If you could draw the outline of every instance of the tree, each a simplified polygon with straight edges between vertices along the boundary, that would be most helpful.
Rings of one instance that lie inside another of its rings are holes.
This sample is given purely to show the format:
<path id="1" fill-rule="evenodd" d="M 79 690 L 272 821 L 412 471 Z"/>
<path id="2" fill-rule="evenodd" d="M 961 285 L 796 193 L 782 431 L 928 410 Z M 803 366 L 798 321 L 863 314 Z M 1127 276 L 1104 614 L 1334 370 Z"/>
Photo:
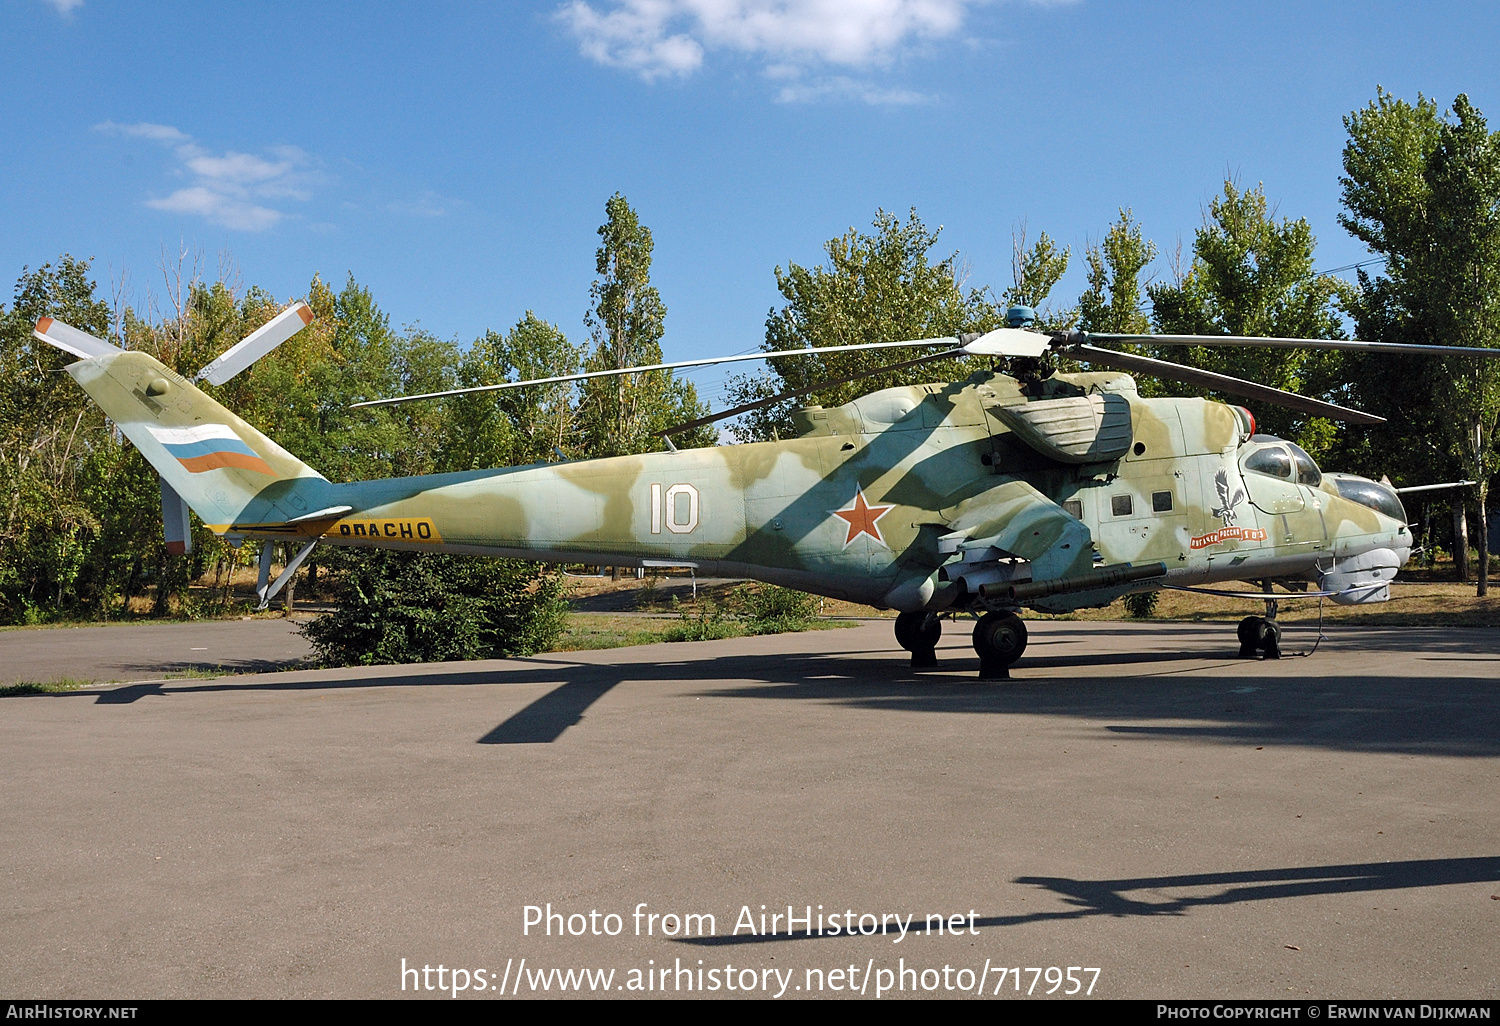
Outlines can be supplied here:
<path id="1" fill-rule="evenodd" d="M 1070 248 L 1059 249 L 1045 231 L 1040 234 L 1035 244 L 1028 247 L 1026 226 L 1024 222 L 1013 231 L 1013 250 L 1012 263 L 1013 285 L 1002 293 L 1002 306 L 1022 305 L 1031 308 L 1037 315 L 1036 329 L 1045 331 L 1069 327 L 1076 319 L 1078 311 L 1074 309 L 1054 310 L 1041 307 L 1066 271 L 1070 260 Z"/>
<path id="2" fill-rule="evenodd" d="M 775 270 L 777 286 L 786 303 L 768 314 L 762 350 L 768 353 L 795 349 L 946 336 L 995 327 L 1002 316 L 985 289 L 965 289 L 956 253 L 933 263 L 929 255 L 942 229 L 928 230 L 913 208 L 905 222 L 884 210 L 877 212 L 871 234 L 852 229 L 824 245 L 827 261 L 823 266 L 806 267 L 793 263 Z M 731 382 L 731 397 L 736 404 L 769 397 L 909 359 L 928 351 L 895 349 L 785 358 L 770 361 L 766 373 L 735 377 Z M 747 414 L 736 431 L 743 437 L 762 441 L 791 434 L 790 411 L 804 405 L 836 406 L 875 389 L 968 373 L 967 360 L 881 374 L 850 383 L 823 387 L 806 396 Z"/>
<path id="3" fill-rule="evenodd" d="M 50 315 L 101 337 L 111 337 L 110 306 L 96 298 L 88 262 L 65 255 L 56 263 L 22 271 L 10 310 L 0 307 L 0 486 L 5 497 L 0 513 L 0 622 L 20 622 L 105 609 L 124 592 L 126 598 L 143 586 L 152 566 L 159 572 L 167 558 L 158 532 L 151 529 L 159 503 L 154 474 L 140 457 L 111 431 L 102 414 L 61 370 L 72 359 L 31 336 L 36 319 Z"/>
<path id="4" fill-rule="evenodd" d="M 1463 94 L 1456 98 L 1450 115 L 1440 114 L 1434 102 L 1420 96 L 1414 105 L 1380 92 L 1368 106 L 1347 116 L 1341 223 L 1385 260 L 1384 275 L 1360 275 L 1360 293 L 1352 305 L 1362 339 L 1493 348 L 1500 330 L 1500 133 L 1490 133 L 1482 115 Z M 1489 479 L 1497 465 L 1493 435 L 1500 412 L 1500 368 L 1495 361 L 1454 357 L 1441 360 L 1358 361 L 1358 387 L 1367 395 L 1389 400 L 1405 421 L 1403 436 L 1418 428 L 1429 448 L 1447 457 L 1449 469 L 1479 480 L 1479 595 L 1488 594 L 1487 500 Z"/>
<path id="5" fill-rule="evenodd" d="M 584 370 L 614 370 L 663 362 L 660 341 L 664 333 L 665 306 L 649 275 L 654 243 L 651 233 L 622 194 L 617 193 L 606 202 L 606 222 L 597 230 L 602 242 L 596 254 L 596 280 L 590 290 L 593 303 L 585 318 L 594 346 Z M 691 383 L 677 378 L 669 371 L 653 371 L 583 381 L 578 421 L 585 456 L 609 456 L 650 451 L 661 447 L 661 431 L 706 414 Z M 717 433 L 709 429 L 678 438 L 681 444 L 712 444 Z"/>
<path id="6" fill-rule="evenodd" d="M 1084 257 L 1088 267 L 1088 288 L 1079 299 L 1079 328 L 1093 332 L 1142 334 L 1150 330 L 1149 320 L 1142 305 L 1144 287 L 1139 276 L 1156 256 L 1156 244 L 1144 239 L 1140 224 L 1134 221 L 1129 208 L 1121 208 L 1118 220 L 1107 229 L 1102 244 L 1087 246 Z"/>
<path id="7" fill-rule="evenodd" d="M 1344 338 L 1338 306 L 1348 297 L 1347 285 L 1338 278 L 1313 272 L 1315 241 L 1306 219 L 1276 221 L 1261 186 L 1241 191 L 1232 180 L 1226 180 L 1221 195 L 1210 201 L 1203 224 L 1195 234 L 1192 264 L 1179 281 L 1147 286 L 1156 331 L 1167 334 L 1210 334 L 1321 338 Z M 1149 355 L 1246 379 L 1294 392 L 1324 393 L 1336 387 L 1338 360 L 1335 354 L 1292 349 L 1216 347 L 1156 347 Z M 1271 432 L 1293 439 L 1316 456 L 1328 451 L 1336 430 L 1332 423 L 1273 406 L 1256 409 L 1257 419 Z"/>
<path id="8" fill-rule="evenodd" d="M 571 383 L 562 383 L 454 397 L 450 406 L 447 445 L 438 462 L 447 471 L 551 461 L 576 449 L 576 387 Z M 528 312 L 505 336 L 490 330 L 466 352 L 457 372 L 460 386 L 468 387 L 567 375 L 577 372 L 583 353 L 555 326 Z"/>

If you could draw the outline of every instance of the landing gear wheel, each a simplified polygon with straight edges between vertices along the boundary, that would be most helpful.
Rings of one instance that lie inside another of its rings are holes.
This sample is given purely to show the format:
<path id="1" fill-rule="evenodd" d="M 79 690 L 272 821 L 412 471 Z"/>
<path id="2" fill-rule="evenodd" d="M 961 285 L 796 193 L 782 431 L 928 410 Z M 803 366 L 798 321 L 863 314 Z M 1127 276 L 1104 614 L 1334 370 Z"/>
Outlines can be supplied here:
<path id="1" fill-rule="evenodd" d="M 1256 658 L 1260 655 L 1267 659 L 1279 659 L 1281 655 L 1279 645 L 1282 631 L 1276 621 L 1257 616 L 1250 616 L 1242 620 L 1237 629 L 1237 635 L 1241 646 L 1238 658 Z"/>
<path id="2" fill-rule="evenodd" d="M 934 668 L 937 664 L 934 648 L 941 636 L 942 629 L 941 620 L 935 615 L 925 612 L 905 612 L 899 614 L 895 622 L 895 636 L 899 645 L 912 653 L 911 665 L 913 669 Z"/>
<path id="3" fill-rule="evenodd" d="M 1260 641 L 1260 647 L 1265 659 L 1281 659 L 1279 644 L 1281 637 L 1281 629 L 1275 620 L 1263 620 Z"/>
<path id="4" fill-rule="evenodd" d="M 1241 647 L 1237 658 L 1247 659 L 1256 658 L 1259 645 L 1261 625 L 1265 622 L 1263 618 L 1258 616 L 1247 616 L 1238 625 L 1237 634 Z"/>
<path id="5" fill-rule="evenodd" d="M 1009 679 L 1008 668 L 1020 658 L 1027 644 L 1027 631 L 1024 621 L 1014 613 L 989 612 L 983 615 L 976 624 L 973 635 L 973 645 L 980 658 L 980 680 Z"/>

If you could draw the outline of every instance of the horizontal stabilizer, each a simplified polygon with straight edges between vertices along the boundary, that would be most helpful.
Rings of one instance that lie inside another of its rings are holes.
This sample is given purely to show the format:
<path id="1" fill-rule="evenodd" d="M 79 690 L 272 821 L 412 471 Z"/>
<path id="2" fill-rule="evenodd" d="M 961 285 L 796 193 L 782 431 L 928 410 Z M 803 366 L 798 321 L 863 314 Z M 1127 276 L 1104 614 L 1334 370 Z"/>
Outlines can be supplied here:
<path id="1" fill-rule="evenodd" d="M 57 348 L 84 359 L 89 359 L 121 352 L 118 347 L 78 329 L 49 317 L 41 317 L 34 327 L 34 336 Z"/>

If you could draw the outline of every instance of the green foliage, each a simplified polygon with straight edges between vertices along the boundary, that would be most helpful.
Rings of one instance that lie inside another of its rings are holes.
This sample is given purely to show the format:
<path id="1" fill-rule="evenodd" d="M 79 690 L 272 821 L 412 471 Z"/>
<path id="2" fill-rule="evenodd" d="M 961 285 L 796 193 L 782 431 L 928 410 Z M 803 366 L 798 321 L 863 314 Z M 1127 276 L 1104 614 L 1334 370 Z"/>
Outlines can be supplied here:
<path id="1" fill-rule="evenodd" d="M 723 605 L 707 597 L 690 608 L 684 607 L 674 599 L 673 605 L 679 612 L 680 622 L 664 631 L 663 640 L 671 642 L 717 640 L 745 635 L 759 635 L 805 631 L 814 627 L 822 601 L 816 596 L 792 589 L 768 584 L 753 583 L 736 587 Z"/>
<path id="2" fill-rule="evenodd" d="M 767 584 L 741 585 L 734 591 L 733 599 L 746 634 L 755 635 L 805 631 L 812 626 L 819 612 L 821 601 L 820 597 L 788 588 Z"/>
<path id="3" fill-rule="evenodd" d="M 1057 283 L 1066 272 L 1071 254 L 1069 247 L 1058 249 L 1054 241 L 1043 231 L 1034 244 L 1028 248 L 1024 224 L 1014 232 L 1012 265 L 1013 285 L 1002 293 L 1002 308 L 1022 304 L 1037 312 L 1037 330 L 1054 330 L 1068 327 L 1076 319 L 1077 311 L 1073 309 L 1058 311 L 1042 307 Z"/>
<path id="4" fill-rule="evenodd" d="M 1221 195 L 1210 201 L 1203 225 L 1195 235 L 1192 264 L 1178 282 L 1147 286 L 1157 332 L 1169 334 L 1211 334 L 1322 338 L 1344 338 L 1339 309 L 1349 296 L 1348 286 L 1339 279 L 1313 272 L 1315 241 L 1306 219 L 1275 219 L 1261 187 L 1240 191 L 1232 181 L 1225 181 Z M 1291 391 L 1324 394 L 1337 388 L 1338 354 L 1293 349 L 1153 346 L 1148 354 Z M 1307 417 L 1278 407 L 1262 406 L 1255 412 L 1267 431 L 1302 442 L 1316 457 L 1318 431 L 1306 432 Z M 1174 395 L 1192 390 L 1172 384 Z"/>
<path id="5" fill-rule="evenodd" d="M 1128 617 L 1139 619 L 1146 619 L 1152 617 L 1157 606 L 1160 596 L 1159 591 L 1129 593 L 1122 598 Z"/>
<path id="6" fill-rule="evenodd" d="M 1119 220 L 1110 226 L 1101 245 L 1089 245 L 1085 252 L 1089 283 L 1079 302 L 1079 327 L 1085 331 L 1108 333 L 1144 333 L 1150 330 L 1149 321 L 1142 307 L 1143 286 L 1139 276 L 1156 256 L 1156 244 L 1144 239 L 1141 225 L 1133 220 L 1130 209 L 1120 209 Z"/>
<path id="7" fill-rule="evenodd" d="M 742 636 L 745 632 L 738 620 L 730 615 L 726 608 L 707 597 L 690 609 L 682 607 L 674 598 L 673 607 L 678 609 L 680 622 L 666 629 L 662 634 L 662 640 L 669 642 L 710 641 Z"/>
<path id="8" fill-rule="evenodd" d="M 51 694 L 72 692 L 84 687 L 92 686 L 95 682 L 91 680 L 68 678 L 59 678 L 48 682 L 19 682 L 0 686 L 0 698 L 25 696 L 41 694 Z"/>
<path id="9" fill-rule="evenodd" d="M 1344 150 L 1343 225 L 1385 259 L 1384 275 L 1361 274 L 1359 296 L 1350 304 L 1362 339 L 1482 347 L 1500 345 L 1500 133 L 1489 132 L 1483 115 L 1461 94 L 1446 115 L 1421 95 L 1413 105 L 1380 91 L 1375 101 L 1344 119 L 1350 137 Z M 1479 552 L 1486 554 L 1488 489 L 1498 463 L 1494 437 L 1500 406 L 1500 361 L 1455 357 L 1441 359 L 1353 357 L 1347 361 L 1359 400 L 1389 416 L 1389 423 L 1350 434 L 1349 461 L 1376 477 L 1384 453 L 1405 448 L 1409 457 L 1388 472 L 1406 484 L 1461 475 L 1479 480 Z M 1487 560 L 1481 560 L 1480 593 L 1487 591 Z"/>
<path id="10" fill-rule="evenodd" d="M 450 401 L 445 445 L 437 460 L 443 470 L 462 470 L 553 461 L 560 449 L 564 455 L 577 455 L 575 388 L 570 382 L 457 397 Z M 466 387 L 568 375 L 579 370 L 582 353 L 559 329 L 529 312 L 504 336 L 491 330 L 464 355 L 458 370 L 459 386 Z"/>
<path id="11" fill-rule="evenodd" d="M 1500 329 L 1500 136 L 1488 131 L 1483 116 L 1461 94 L 1448 116 L 1422 96 L 1412 105 L 1380 91 L 1375 101 L 1344 119 L 1350 137 L 1344 150 L 1343 225 L 1385 259 L 1384 274 L 1360 274 L 1360 293 L 1351 305 L 1361 339 L 1426 344 L 1495 346 Z M 1376 477 L 1378 456 L 1414 433 L 1425 437 L 1405 466 L 1388 468 L 1402 482 L 1465 475 L 1484 480 L 1496 470 L 1492 438 L 1500 403 L 1500 369 L 1493 360 L 1354 357 L 1348 361 L 1358 399 L 1390 417 L 1391 423 L 1357 432 L 1349 455 Z M 1474 443 L 1476 427 L 1481 434 L 1478 450 Z"/>
<path id="12" fill-rule="evenodd" d="M 597 279 L 590 291 L 593 304 L 585 318 L 594 346 L 583 367 L 589 372 L 663 363 L 661 346 L 666 308 L 649 277 L 653 246 L 652 235 L 623 195 L 617 193 L 606 202 L 606 223 L 597 230 L 602 242 L 596 254 Z M 661 431 L 707 414 L 692 385 L 667 371 L 651 371 L 582 381 L 578 419 L 583 453 L 589 456 L 613 456 L 659 450 L 662 446 Z M 678 445 L 711 445 L 718 433 L 710 427 L 676 437 Z"/>
<path id="13" fill-rule="evenodd" d="M 559 573 L 520 561 L 398 551 L 335 549 L 325 556 L 325 565 L 333 577 L 337 609 L 305 624 L 301 630 L 325 665 L 364 665 L 488 658 L 503 655 L 528 655 L 551 647 L 565 628 L 567 607 L 562 597 L 563 580 Z"/>
<path id="14" fill-rule="evenodd" d="M 787 303 L 769 314 L 762 350 L 767 352 L 946 336 L 995 327 L 1003 318 L 985 289 L 965 289 L 955 253 L 933 264 L 929 256 L 941 230 L 929 230 L 912 209 L 905 223 L 889 212 L 878 211 L 871 234 L 852 229 L 825 244 L 826 264 L 811 268 L 793 264 L 775 271 L 777 287 Z M 763 374 L 732 378 L 730 393 L 736 404 L 809 388 L 930 352 L 925 350 L 869 351 L 776 359 Z M 791 411 L 805 405 L 837 406 L 876 389 L 966 374 L 968 361 L 954 361 L 874 375 L 852 383 L 823 385 L 806 396 L 747 414 L 735 431 L 745 439 L 764 440 L 792 435 Z"/>

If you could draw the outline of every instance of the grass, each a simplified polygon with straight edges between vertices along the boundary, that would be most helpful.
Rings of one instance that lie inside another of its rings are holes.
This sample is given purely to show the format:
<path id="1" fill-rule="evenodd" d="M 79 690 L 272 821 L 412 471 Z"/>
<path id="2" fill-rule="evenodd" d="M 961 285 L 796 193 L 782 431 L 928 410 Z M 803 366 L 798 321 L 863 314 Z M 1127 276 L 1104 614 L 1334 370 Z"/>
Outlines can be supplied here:
<path id="1" fill-rule="evenodd" d="M 701 621 L 696 614 L 688 616 L 629 616 L 605 613 L 588 613 L 574 612 L 569 615 L 567 629 L 551 651 L 558 652 L 596 650 L 679 641 L 715 640 L 744 636 L 749 632 L 738 622 L 705 616 Z M 808 624 L 806 629 L 818 630 L 854 627 L 855 623 L 849 620 L 819 618 Z"/>
<path id="2" fill-rule="evenodd" d="M 6 685 L 0 685 L 0 697 L 11 697 L 42 694 L 63 693 L 94 685 L 96 681 L 68 678 L 60 678 L 49 682 L 22 682 Z"/>

